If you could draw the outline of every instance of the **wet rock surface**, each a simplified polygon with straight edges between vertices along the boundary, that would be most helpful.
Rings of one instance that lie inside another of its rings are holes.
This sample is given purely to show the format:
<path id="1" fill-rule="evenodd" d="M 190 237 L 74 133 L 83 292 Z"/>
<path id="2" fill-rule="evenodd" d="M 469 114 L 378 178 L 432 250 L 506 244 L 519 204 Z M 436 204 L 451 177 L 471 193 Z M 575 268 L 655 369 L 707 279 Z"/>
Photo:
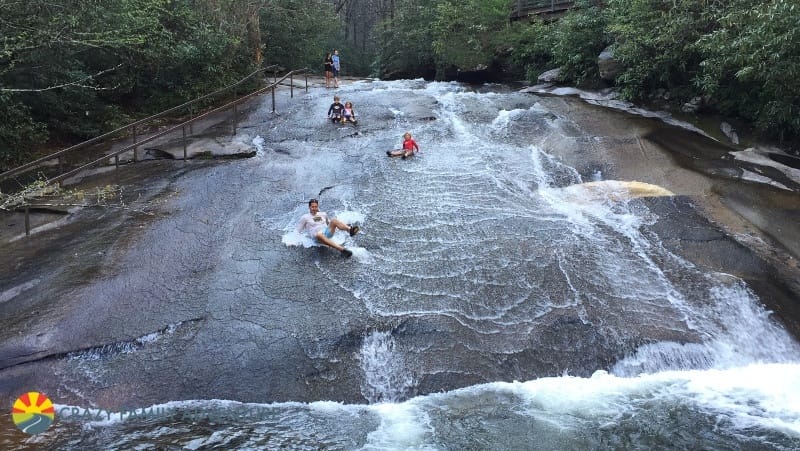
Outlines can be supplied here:
<path id="1" fill-rule="evenodd" d="M 636 306 L 647 314 L 631 316 L 624 294 L 593 286 L 597 281 L 581 274 L 605 270 L 583 246 L 548 223 L 549 214 L 528 219 L 490 210 L 491 204 L 519 203 L 540 215 L 543 208 L 513 194 L 536 184 L 516 173 L 490 183 L 463 172 L 445 173 L 462 163 L 477 172 L 488 163 L 471 154 L 427 173 L 423 169 L 447 157 L 447 144 L 464 132 L 440 125 L 448 112 L 429 96 L 403 90 L 383 96 L 348 91 L 363 119 L 356 129 L 308 120 L 329 103 L 328 95 L 299 99 L 289 114 L 265 118 L 263 109 L 251 113 L 249 136 L 268 136 L 260 157 L 233 161 L 152 161 L 123 167 L 109 179 L 128 187 L 130 210 L 82 209 L 57 228 L 37 233 L 35 239 L 4 242 L 0 264 L 11 269 L 0 275 L 0 393 L 10 396 L 33 387 L 53 395 L 62 403 L 120 408 L 173 400 L 216 398 L 258 402 L 332 400 L 358 403 L 374 400 L 362 382 L 369 369 L 361 353 L 368 336 L 384 331 L 403 364 L 396 367 L 400 398 L 498 380 L 522 380 L 568 373 L 586 377 L 599 368 L 608 368 L 642 344 L 660 341 L 700 342 L 702 337 L 686 325 L 683 313 L 661 302 Z M 587 179 L 599 171 L 605 179 L 647 181 L 674 191 L 678 196 L 630 200 L 630 207 L 655 219 L 641 230 L 673 253 L 710 272 L 725 272 L 742 277 L 796 334 L 798 289 L 794 260 L 796 195 L 769 188 L 748 191 L 724 174 L 739 170 L 726 155 L 727 150 L 653 121 L 610 112 L 569 99 L 541 98 L 521 131 L 504 139 L 523 144 L 534 138 Z M 324 195 L 323 210 L 345 212 L 356 203 L 368 222 L 353 243 L 367 250 L 346 261 L 328 249 L 285 246 L 283 239 L 311 196 Z M 527 94 L 493 108 L 467 96 L 463 109 L 452 113 L 473 124 L 491 123 L 498 109 L 529 108 Z M 398 145 L 401 132 L 413 128 L 427 154 L 405 166 L 380 155 Z M 534 290 L 502 308 L 513 311 L 544 296 L 554 303 L 541 310 L 496 317 L 490 301 Z M 463 257 L 464 245 L 430 224 L 447 224 L 448 210 L 471 220 L 458 226 L 463 235 L 475 238 L 474 249 Z M 707 284 L 702 276 L 680 270 L 676 264 L 658 261 L 670 281 L 688 290 Z M 531 160 L 523 152 L 496 154 L 490 164 L 507 164 L 510 172 Z M 406 205 L 394 199 L 408 185 L 425 192 Z M 476 214 L 458 204 L 464 196 L 475 197 Z M 477 291 L 477 304 L 452 298 Z M 514 201 L 493 197 L 499 185 Z M 553 182 L 558 187 L 571 185 L 572 175 Z M 611 241 L 608 248 L 630 246 L 625 240 Z M 630 284 L 640 284 L 637 274 L 630 274 Z"/>

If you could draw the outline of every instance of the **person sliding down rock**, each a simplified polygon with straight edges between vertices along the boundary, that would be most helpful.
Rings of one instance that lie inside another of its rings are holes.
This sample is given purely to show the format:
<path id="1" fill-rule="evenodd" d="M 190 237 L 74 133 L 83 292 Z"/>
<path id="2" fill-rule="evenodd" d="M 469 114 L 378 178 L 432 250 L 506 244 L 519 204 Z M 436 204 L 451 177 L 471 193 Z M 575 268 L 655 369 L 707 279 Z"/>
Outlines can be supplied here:
<path id="1" fill-rule="evenodd" d="M 360 229 L 357 225 L 351 226 L 335 218 L 329 219 L 327 213 L 319 211 L 319 204 L 317 199 L 312 199 L 308 202 L 309 212 L 301 217 L 297 227 L 299 233 L 306 232 L 313 239 L 317 242 L 328 246 L 340 251 L 343 257 L 348 258 L 352 256 L 352 252 L 334 241 L 332 239 L 337 229 L 347 231 L 352 236 L 358 233 Z"/>

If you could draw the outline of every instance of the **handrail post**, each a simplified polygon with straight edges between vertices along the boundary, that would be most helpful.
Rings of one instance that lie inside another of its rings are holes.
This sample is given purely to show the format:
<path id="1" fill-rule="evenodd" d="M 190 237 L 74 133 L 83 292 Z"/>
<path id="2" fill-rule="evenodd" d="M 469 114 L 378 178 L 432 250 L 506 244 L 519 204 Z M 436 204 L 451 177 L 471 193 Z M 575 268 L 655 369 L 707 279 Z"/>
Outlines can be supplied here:
<path id="1" fill-rule="evenodd" d="M 290 72 L 290 98 L 293 98 L 293 72 Z"/>
<path id="2" fill-rule="evenodd" d="M 30 236 L 30 226 L 29 211 L 29 207 L 27 204 L 25 207 L 25 231 L 26 237 Z"/>
<path id="3" fill-rule="evenodd" d="M 238 103 L 234 103 L 233 106 L 233 118 L 232 122 L 233 128 L 233 133 L 234 137 L 236 135 L 237 127 L 238 114 L 237 113 L 237 107 Z"/>
<path id="4" fill-rule="evenodd" d="M 308 91 L 308 72 L 304 72 L 305 78 L 305 88 L 306 94 Z"/>
<path id="5" fill-rule="evenodd" d="M 182 134 L 183 154 L 183 161 L 185 162 L 187 159 L 187 153 L 186 126 L 185 123 L 182 127 Z M 191 123 L 190 126 L 191 128 Z"/>
<path id="6" fill-rule="evenodd" d="M 133 162 L 137 162 L 138 160 L 138 146 L 134 146 L 133 153 Z M 136 144 L 137 142 L 136 126 L 134 125 L 132 128 L 133 139 L 133 143 Z"/>
<path id="7" fill-rule="evenodd" d="M 272 87 L 272 113 L 275 113 L 276 109 L 276 107 L 275 102 L 276 104 L 275 97 L 275 84 L 273 84 Z"/>

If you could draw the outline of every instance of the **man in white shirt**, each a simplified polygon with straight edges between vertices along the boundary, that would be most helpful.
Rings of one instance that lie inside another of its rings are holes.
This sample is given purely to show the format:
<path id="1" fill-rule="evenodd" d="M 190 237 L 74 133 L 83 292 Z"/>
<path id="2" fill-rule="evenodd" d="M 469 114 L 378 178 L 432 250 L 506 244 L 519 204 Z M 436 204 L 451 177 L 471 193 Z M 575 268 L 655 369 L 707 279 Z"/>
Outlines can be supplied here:
<path id="1" fill-rule="evenodd" d="M 305 232 L 318 242 L 324 244 L 340 251 L 344 257 L 348 258 L 352 256 L 352 252 L 332 240 L 332 238 L 337 229 L 347 231 L 352 237 L 360 230 L 357 225 L 351 226 L 335 218 L 329 219 L 327 213 L 319 211 L 319 204 L 317 199 L 311 199 L 308 204 L 310 212 L 305 214 L 301 217 L 296 230 L 301 233 Z"/>

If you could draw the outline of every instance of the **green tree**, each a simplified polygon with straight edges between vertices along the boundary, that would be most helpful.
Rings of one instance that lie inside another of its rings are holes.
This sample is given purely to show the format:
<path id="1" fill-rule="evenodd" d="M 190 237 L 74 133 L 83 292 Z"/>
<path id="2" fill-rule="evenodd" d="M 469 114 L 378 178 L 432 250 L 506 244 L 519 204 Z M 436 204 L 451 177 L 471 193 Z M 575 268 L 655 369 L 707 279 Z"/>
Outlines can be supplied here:
<path id="1" fill-rule="evenodd" d="M 534 20 L 530 23 L 522 22 L 516 22 L 501 34 L 500 40 L 510 46 L 512 64 L 529 80 L 535 82 L 539 74 L 556 66 L 553 54 L 555 45 L 552 30 L 552 26 L 540 20 Z"/>
<path id="2" fill-rule="evenodd" d="M 703 1 L 691 0 L 677 0 L 670 2 L 659 0 L 609 0 L 605 12 L 609 32 L 613 37 L 614 56 L 626 67 L 616 80 L 624 97 L 631 99 L 641 99 L 660 88 L 671 90 L 681 98 L 688 98 L 697 94 L 697 90 L 691 90 L 692 80 L 698 72 L 701 56 L 695 44 L 705 30 L 710 26 L 708 10 Z"/>
<path id="3" fill-rule="evenodd" d="M 605 30 L 606 22 L 601 10 L 588 1 L 580 1 L 575 4 L 579 7 L 571 11 L 551 26 L 552 57 L 555 64 L 561 68 L 561 78 L 579 85 L 596 81 L 599 77 L 597 58 L 608 43 Z"/>
<path id="4" fill-rule="evenodd" d="M 716 99 L 719 109 L 726 114 L 738 115 L 752 121 L 760 129 L 768 131 L 783 138 L 800 136 L 800 27 L 800 6 L 794 0 L 777 0 L 765 2 L 749 0 L 736 0 L 728 3 L 719 12 L 718 27 L 698 41 L 703 54 L 702 71 L 697 83 L 703 91 Z"/>
<path id="5" fill-rule="evenodd" d="M 431 44 L 434 38 L 430 25 L 435 19 L 436 7 L 442 0 L 432 0 L 428 2 L 421 2 L 417 0 L 396 0 L 392 19 L 382 20 L 377 27 L 376 35 L 378 43 L 378 50 L 373 72 L 375 76 L 393 78 L 433 77 L 435 74 L 428 71 L 435 66 L 435 56 Z"/>
<path id="6" fill-rule="evenodd" d="M 250 0 L 125 0 L 52 2 L 41 0 L 20 0 L 0 3 L 0 91 L 10 101 L 0 104 L 0 116 L 16 118 L 15 124 L 28 124 L 32 127 L 11 128 L 9 121 L 0 125 L 0 153 L 7 162 L 26 159 L 36 145 L 47 137 L 61 141 L 72 141 L 98 135 L 133 117 L 175 105 L 239 78 L 254 67 L 252 29 L 253 13 L 265 2 Z"/>
<path id="7" fill-rule="evenodd" d="M 307 67 L 317 72 L 322 72 L 324 54 L 342 46 L 341 23 L 334 12 L 332 2 L 323 0 L 274 0 L 261 10 L 262 35 L 265 41 L 267 64 L 278 64 L 289 69 Z"/>
<path id="8" fill-rule="evenodd" d="M 472 69 L 479 66 L 491 66 L 494 59 L 497 42 L 495 38 L 498 32 L 506 27 L 509 12 L 507 0 L 445 0 L 436 5 L 436 14 L 432 24 L 433 32 L 432 46 L 440 76 L 442 69 L 452 66 L 463 69 Z"/>

